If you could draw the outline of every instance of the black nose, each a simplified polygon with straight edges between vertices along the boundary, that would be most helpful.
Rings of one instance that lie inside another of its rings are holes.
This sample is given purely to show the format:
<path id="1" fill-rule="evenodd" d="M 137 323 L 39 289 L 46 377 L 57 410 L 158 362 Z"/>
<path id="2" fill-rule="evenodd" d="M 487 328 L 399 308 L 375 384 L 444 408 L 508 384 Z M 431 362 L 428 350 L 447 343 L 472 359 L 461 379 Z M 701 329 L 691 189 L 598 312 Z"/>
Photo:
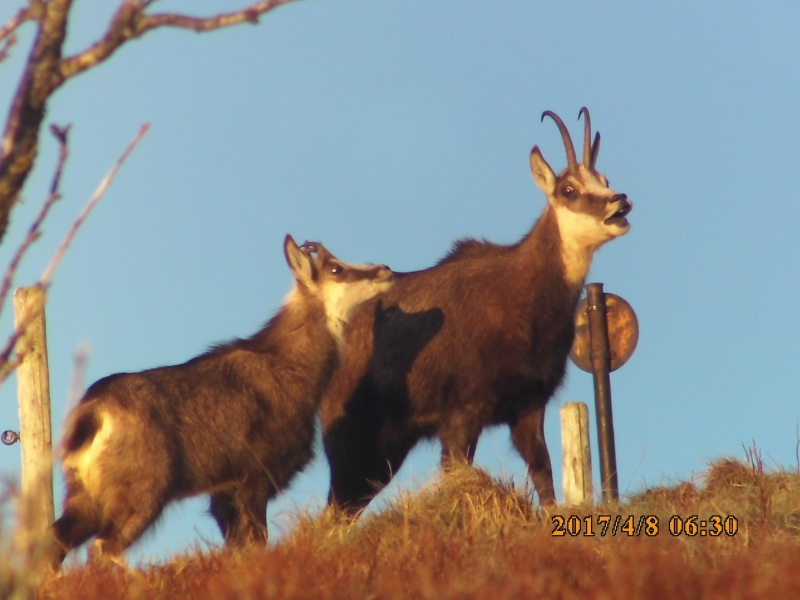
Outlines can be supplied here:
<path id="1" fill-rule="evenodd" d="M 627 195 L 623 193 L 619 194 L 617 194 L 612 197 L 610 201 L 610 202 L 614 202 L 627 200 Z"/>

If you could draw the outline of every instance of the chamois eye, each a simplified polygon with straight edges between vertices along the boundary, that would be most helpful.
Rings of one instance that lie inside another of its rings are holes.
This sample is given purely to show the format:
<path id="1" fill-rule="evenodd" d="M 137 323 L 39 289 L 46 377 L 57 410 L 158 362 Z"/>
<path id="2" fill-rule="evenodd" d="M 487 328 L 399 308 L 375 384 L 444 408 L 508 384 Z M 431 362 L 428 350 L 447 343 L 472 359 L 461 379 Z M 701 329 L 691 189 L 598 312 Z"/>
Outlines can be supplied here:
<path id="1" fill-rule="evenodd" d="M 344 272 L 344 268 L 340 265 L 333 265 L 330 270 L 331 274 L 338 275 Z"/>
<path id="2" fill-rule="evenodd" d="M 577 190 L 573 187 L 568 185 L 563 188 L 562 189 L 562 195 L 568 199 L 572 199 L 577 196 Z"/>

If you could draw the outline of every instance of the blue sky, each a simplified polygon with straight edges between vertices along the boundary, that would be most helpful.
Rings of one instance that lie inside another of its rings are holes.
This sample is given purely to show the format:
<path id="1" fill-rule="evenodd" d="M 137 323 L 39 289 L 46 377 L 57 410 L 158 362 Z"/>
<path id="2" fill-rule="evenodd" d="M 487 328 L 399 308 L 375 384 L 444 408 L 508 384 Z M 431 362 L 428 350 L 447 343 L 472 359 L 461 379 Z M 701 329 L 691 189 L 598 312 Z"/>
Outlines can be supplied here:
<path id="1" fill-rule="evenodd" d="M 791 180 L 800 160 L 800 6 L 792 2 L 530 2 L 303 0 L 263 16 L 262 23 L 204 35 L 161 29 L 127 45 L 105 64 L 70 81 L 51 101 L 46 123 L 73 124 L 62 199 L 45 225 L 45 236 L 27 256 L 16 283 L 35 282 L 75 216 L 141 123 L 153 126 L 82 229 L 55 277 L 47 309 L 54 429 L 61 431 L 74 351 L 81 342 L 91 344 L 88 383 L 108 374 L 183 362 L 213 343 L 254 332 L 277 309 L 293 281 L 280 251 L 284 234 L 321 241 L 344 261 L 385 263 L 403 272 L 433 265 L 459 237 L 473 236 L 510 244 L 526 234 L 544 207 L 544 197 L 530 178 L 528 154 L 535 143 L 557 171 L 567 163 L 557 128 L 538 119 L 546 108 L 559 113 L 579 140 L 578 108 L 586 104 L 603 139 L 597 168 L 634 201 L 630 232 L 597 253 L 589 279 L 626 298 L 637 312 L 642 333 L 635 356 L 612 379 L 619 478 L 622 493 L 697 475 L 715 456 L 743 456 L 742 446 L 756 441 L 769 465 L 797 466 L 800 372 L 797 367 L 800 197 Z M 168 510 L 158 529 L 129 553 L 133 560 L 162 559 L 200 540 L 221 541 L 202 499 Z M 318 510 L 327 494 L 327 465 L 320 458 L 268 510 L 272 540 L 288 530 L 299 509 Z M 46 194 L 57 151 L 55 141 L 43 134 L 40 156 L 0 252 L 0 265 L 5 265 Z M 559 405 L 576 399 L 593 405 L 591 377 L 571 365 L 567 381 L 549 406 L 546 433 L 561 494 Z M 75 0 L 66 52 L 76 53 L 100 36 L 115 4 L 98 0 Z M 475 462 L 497 474 L 523 481 L 525 471 L 503 428 L 483 434 Z M 415 489 L 436 473 L 439 449 L 432 442 L 416 448 L 395 480 L 401 489 Z M 27 25 L 11 59 L 0 65 L 0 108 L 4 119 L 34 31 Z M 161 1 L 154 8 L 207 14 L 241 6 L 231 0 Z M 0 390 L 0 430 L 18 426 L 14 379 Z M 0 448 L 0 473 L 19 473 L 19 448 Z M 22 0 L 1 3 L 0 23 L 11 17 Z M 10 331 L 10 311 L 4 311 L 0 334 Z"/>

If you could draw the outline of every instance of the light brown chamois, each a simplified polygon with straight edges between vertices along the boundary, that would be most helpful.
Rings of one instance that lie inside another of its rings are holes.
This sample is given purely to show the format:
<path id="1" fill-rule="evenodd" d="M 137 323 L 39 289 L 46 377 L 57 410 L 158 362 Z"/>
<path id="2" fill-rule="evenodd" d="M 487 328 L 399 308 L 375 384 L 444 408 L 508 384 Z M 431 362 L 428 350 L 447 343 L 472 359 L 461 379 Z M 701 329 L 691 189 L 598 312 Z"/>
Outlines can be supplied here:
<path id="1" fill-rule="evenodd" d="M 472 460 L 481 431 L 489 425 L 508 424 L 515 447 L 521 453 L 542 505 L 555 503 L 551 464 L 543 431 L 545 406 L 562 381 L 574 333 L 574 313 L 595 251 L 604 243 L 629 231 L 627 216 L 633 206 L 626 196 L 609 188 L 606 178 L 594 169 L 601 136 L 592 143 L 589 111 L 583 107 L 578 115 L 584 117 L 583 161 L 579 164 L 567 128 L 556 114 L 546 111 L 560 129 L 567 155 L 568 167 L 557 177 L 535 145 L 529 157 L 534 180 L 547 196 L 546 207 L 530 232 L 517 244 L 506 246 L 468 239 L 457 242 L 449 255 L 430 269 L 398 275 L 395 286 L 363 305 L 347 328 L 343 356 L 320 405 L 324 445 L 331 469 L 330 502 L 354 513 L 368 503 L 400 467 L 410 449 L 421 439 L 439 437 L 444 467 L 450 460 Z"/>
<path id="2" fill-rule="evenodd" d="M 357 305 L 392 286 L 394 275 L 388 267 L 372 265 L 352 266 L 336 259 L 321 244 L 307 243 L 299 248 L 288 234 L 283 245 L 286 259 L 297 283 L 276 315 L 254 336 L 222 344 L 183 364 L 105 377 L 91 386 L 66 421 L 61 457 L 67 489 L 62 516 L 53 524 L 49 558 L 56 569 L 69 551 L 96 536 L 89 554 L 118 556 L 153 524 L 170 501 L 199 494 L 210 493 L 210 509 L 228 545 L 267 542 L 266 510 L 268 500 L 285 488 L 311 458 L 318 401 L 340 357 L 342 328 Z"/>

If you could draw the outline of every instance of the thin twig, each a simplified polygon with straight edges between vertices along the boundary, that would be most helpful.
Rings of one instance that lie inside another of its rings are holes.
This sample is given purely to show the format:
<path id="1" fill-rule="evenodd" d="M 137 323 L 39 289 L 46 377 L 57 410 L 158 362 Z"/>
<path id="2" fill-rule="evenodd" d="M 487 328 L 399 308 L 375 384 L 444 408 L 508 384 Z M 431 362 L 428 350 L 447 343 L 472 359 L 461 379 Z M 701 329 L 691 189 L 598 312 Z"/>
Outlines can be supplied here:
<path id="1" fill-rule="evenodd" d="M 8 21 L 0 30 L 0 41 L 8 37 L 27 20 L 31 18 L 31 11 L 30 6 L 19 10 L 17 14 Z"/>
<path id="2" fill-rule="evenodd" d="M 5 356 L 11 352 L 6 353 L 4 348 L 3 357 L 0 357 L 0 385 L 2 385 L 8 378 L 19 366 L 25 353 L 15 355 L 14 360 L 10 360 Z M 13 340 L 13 342 L 10 347 L 13 352 L 13 346 L 18 339 L 17 335 Z M 8 342 L 12 342 L 10 338 Z"/>
<path id="3" fill-rule="evenodd" d="M 61 128 L 55 125 L 51 125 L 51 130 L 59 143 L 59 157 L 51 185 L 49 195 L 29 229 L 28 233 L 9 264 L 0 287 L 0 314 L 1 314 L 19 264 L 21 260 L 29 248 L 41 235 L 40 228 L 52 205 L 61 198 L 59 187 L 64 165 L 69 153 L 66 139 L 71 125 Z"/>
<path id="4" fill-rule="evenodd" d="M 0 48 L 0 62 L 4 61 L 9 55 L 9 51 L 18 41 L 15 31 L 26 21 L 31 18 L 31 9 L 30 7 L 20 9 L 17 14 L 4 25 L 0 30 L 0 42 L 4 42 Z"/>
<path id="5" fill-rule="evenodd" d="M 21 363 L 24 357 L 27 353 L 28 349 L 17 348 L 17 351 L 12 360 L 11 355 L 20 339 L 24 336 L 30 323 L 40 314 L 43 309 L 44 300 L 41 305 L 35 306 L 29 306 L 12 333 L 4 346 L 0 352 L 0 385 L 12 374 Z"/>
<path id="6" fill-rule="evenodd" d="M 35 285 L 47 292 L 52 275 L 81 225 L 93 208 L 105 193 L 122 165 L 149 128 L 149 124 L 144 124 L 103 179 L 95 192 L 81 212 L 63 240 L 41 278 Z M 11 356 L 17 343 L 25 333 L 30 322 L 40 314 L 44 307 L 44 300 L 41 306 L 36 306 L 29 308 L 19 321 L 14 331 L 0 351 L 0 386 L 19 365 L 25 354 L 24 350 L 18 349 L 12 360 Z"/>
<path id="7" fill-rule="evenodd" d="M 0 49 L 0 62 L 3 62 L 7 57 L 8 59 L 10 49 L 17 43 L 17 35 L 13 34 L 7 38 Z"/>
<path id="8" fill-rule="evenodd" d="M 144 123 L 118 159 L 105 176 L 94 193 L 81 212 L 66 235 L 43 274 L 38 283 L 46 291 L 49 286 L 52 275 L 81 225 L 92 210 L 105 193 L 122 165 L 135 147 L 150 127 L 149 123 Z"/>
<path id="9" fill-rule="evenodd" d="M 199 18 L 176 14 L 166 13 L 151 15 L 143 15 L 140 27 L 140 32 L 163 26 L 179 27 L 193 30 L 199 32 L 212 30 L 236 25 L 245 22 L 257 24 L 261 14 L 294 0 L 264 0 L 253 4 L 245 9 L 227 13 L 223 13 L 207 18 Z"/>
<path id="10" fill-rule="evenodd" d="M 77 348 L 74 355 L 66 412 L 68 413 L 77 405 L 85 390 L 85 380 L 88 360 L 90 352 L 90 345 L 87 343 L 81 343 Z"/>

